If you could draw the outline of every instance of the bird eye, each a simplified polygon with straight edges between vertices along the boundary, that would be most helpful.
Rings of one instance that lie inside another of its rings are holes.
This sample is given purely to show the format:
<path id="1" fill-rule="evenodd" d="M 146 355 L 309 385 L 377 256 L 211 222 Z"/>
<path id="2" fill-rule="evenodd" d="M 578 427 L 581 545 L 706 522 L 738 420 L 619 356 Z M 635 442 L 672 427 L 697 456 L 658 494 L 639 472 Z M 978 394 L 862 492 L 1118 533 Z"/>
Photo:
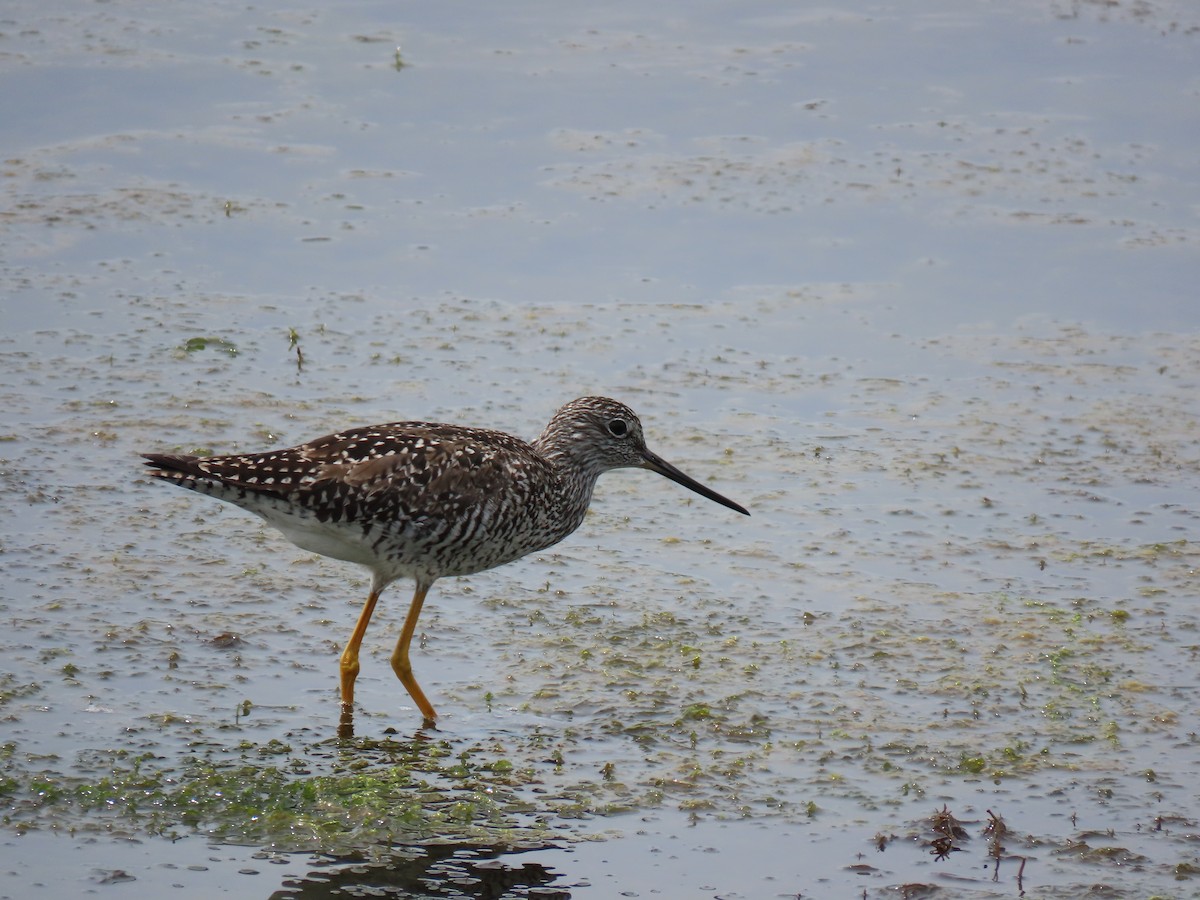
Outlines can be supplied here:
<path id="1" fill-rule="evenodd" d="M 628 424 L 622 419 L 613 419 L 608 424 L 608 430 L 610 434 L 616 437 L 624 437 L 628 432 Z"/>

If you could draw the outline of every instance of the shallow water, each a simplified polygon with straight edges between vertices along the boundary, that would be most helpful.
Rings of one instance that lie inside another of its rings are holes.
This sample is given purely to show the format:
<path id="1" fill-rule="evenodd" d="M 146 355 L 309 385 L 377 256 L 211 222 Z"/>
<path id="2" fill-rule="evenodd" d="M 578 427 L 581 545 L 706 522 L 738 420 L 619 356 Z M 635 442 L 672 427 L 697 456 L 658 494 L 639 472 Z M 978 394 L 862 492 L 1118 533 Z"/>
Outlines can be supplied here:
<path id="1" fill-rule="evenodd" d="M 133 888 L 173 896 L 923 896 L 1200 896 L 1197 545 L 1200 349 L 1196 243 L 1196 15 L 1186 3 L 939 4 L 800 9 L 772 4 L 571 9 L 357 5 L 350 9 L 17 3 L 0 20 L 1 118 L 8 124 L 0 237 L 0 617 L 1 796 L 0 897 L 65 896 Z M 243 512 L 141 478 L 140 450 L 226 452 L 292 443 L 348 425 L 412 417 L 456 421 L 535 435 L 558 404 L 585 392 L 616 395 L 640 411 L 653 449 L 754 512 L 747 520 L 640 471 L 606 475 L 584 527 L 560 546 L 490 573 L 436 584 L 413 662 L 443 721 L 427 734 L 386 663 L 407 603 L 405 585 L 390 588 L 364 644 L 357 739 L 338 743 L 336 660 L 367 590 L 365 574 L 297 550 Z M 942 808 L 962 822 L 961 834 L 935 830 Z"/>

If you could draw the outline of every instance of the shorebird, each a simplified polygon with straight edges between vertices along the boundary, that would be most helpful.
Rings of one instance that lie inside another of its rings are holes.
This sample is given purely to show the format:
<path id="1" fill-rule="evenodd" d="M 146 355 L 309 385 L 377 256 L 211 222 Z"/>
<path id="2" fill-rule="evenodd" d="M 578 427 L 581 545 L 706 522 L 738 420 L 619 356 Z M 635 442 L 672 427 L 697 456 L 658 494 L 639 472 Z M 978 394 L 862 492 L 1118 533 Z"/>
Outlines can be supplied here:
<path id="1" fill-rule="evenodd" d="M 597 479 L 603 472 L 620 468 L 646 468 L 738 513 L 749 515 L 748 510 L 689 477 L 647 448 L 639 419 L 628 406 L 605 397 L 583 397 L 560 407 L 539 437 L 530 443 L 502 432 L 449 424 L 406 422 L 360 427 L 319 438 L 294 447 L 257 453 L 205 457 L 143 453 L 152 476 L 231 503 L 260 516 L 301 549 L 366 566 L 372 573 L 371 590 L 340 660 L 341 734 L 353 734 L 354 683 L 360 670 L 359 649 L 381 592 L 396 579 L 413 578 L 416 588 L 390 664 L 424 718 L 424 727 L 435 727 L 437 714 L 413 674 L 408 651 L 427 592 L 437 579 L 488 570 L 556 544 L 576 530 L 587 512 Z"/>

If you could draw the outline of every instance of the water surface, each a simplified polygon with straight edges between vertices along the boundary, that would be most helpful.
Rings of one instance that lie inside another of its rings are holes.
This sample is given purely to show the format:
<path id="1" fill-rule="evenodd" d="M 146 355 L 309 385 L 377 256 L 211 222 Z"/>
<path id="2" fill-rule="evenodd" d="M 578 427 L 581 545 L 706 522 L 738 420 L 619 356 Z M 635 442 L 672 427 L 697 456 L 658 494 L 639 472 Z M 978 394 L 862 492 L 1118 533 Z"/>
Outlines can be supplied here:
<path id="1" fill-rule="evenodd" d="M 1186 3 L 844 4 L 836 9 L 763 3 L 553 9 L 533 5 L 169 6 L 16 3 L 0 22 L 0 119 L 7 123 L 0 223 L 0 553 L 3 897 L 139 890 L 179 897 L 486 896 L 915 896 L 935 886 L 956 896 L 1197 895 L 1197 638 L 1198 382 L 1195 12 Z M 438 583 L 426 608 L 413 664 L 444 720 L 428 734 L 386 664 L 408 600 L 403 584 L 389 589 L 364 646 L 357 739 L 338 743 L 336 660 L 367 590 L 365 574 L 297 550 L 243 512 L 141 478 L 138 451 L 231 452 L 288 444 L 350 425 L 417 417 L 496 427 L 532 438 L 560 403 L 587 392 L 618 396 L 640 411 L 654 450 L 754 512 L 745 520 L 642 471 L 606 475 L 584 527 L 564 544 L 494 572 Z"/>

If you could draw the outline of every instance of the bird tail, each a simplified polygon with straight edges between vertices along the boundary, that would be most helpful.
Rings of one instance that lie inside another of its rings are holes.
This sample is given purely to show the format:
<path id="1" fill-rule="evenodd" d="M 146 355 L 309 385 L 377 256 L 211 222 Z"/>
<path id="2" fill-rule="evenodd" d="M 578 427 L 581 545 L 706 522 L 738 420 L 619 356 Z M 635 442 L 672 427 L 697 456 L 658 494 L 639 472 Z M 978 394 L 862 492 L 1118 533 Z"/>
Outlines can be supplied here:
<path id="1" fill-rule="evenodd" d="M 176 454 L 143 453 L 145 464 L 152 469 L 146 474 L 182 487 L 236 503 L 239 497 L 243 498 L 248 494 L 269 494 L 277 492 L 268 486 L 244 481 L 213 468 L 213 458 Z"/>

